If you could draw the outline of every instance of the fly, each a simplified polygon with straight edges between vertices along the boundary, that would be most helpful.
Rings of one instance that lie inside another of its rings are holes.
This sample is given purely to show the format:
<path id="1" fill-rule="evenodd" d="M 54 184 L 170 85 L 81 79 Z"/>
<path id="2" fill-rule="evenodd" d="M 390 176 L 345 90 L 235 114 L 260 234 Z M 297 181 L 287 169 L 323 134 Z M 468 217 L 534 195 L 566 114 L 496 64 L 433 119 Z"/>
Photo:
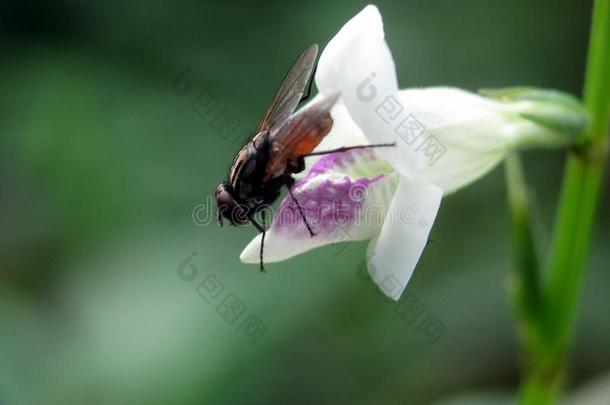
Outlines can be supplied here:
<path id="1" fill-rule="evenodd" d="M 265 208 L 277 200 L 285 186 L 296 205 L 303 221 L 311 237 L 316 236 L 303 212 L 301 205 L 292 192 L 295 181 L 293 174 L 302 172 L 305 168 L 305 157 L 327 154 L 362 148 L 394 146 L 394 143 L 384 144 L 353 146 L 318 152 L 313 151 L 331 130 L 333 123 L 330 111 L 339 97 L 338 93 L 326 97 L 312 105 L 295 113 L 296 107 L 310 97 L 318 50 L 318 44 L 313 44 L 300 54 L 288 72 L 279 88 L 276 92 L 253 136 L 234 158 L 227 180 L 217 186 L 215 193 L 218 224 L 222 226 L 224 217 L 230 221 L 231 225 L 244 225 L 251 222 L 262 234 L 260 253 L 260 270 L 264 272 L 263 253 L 266 228 Z M 261 212 L 261 223 L 254 217 Z"/>

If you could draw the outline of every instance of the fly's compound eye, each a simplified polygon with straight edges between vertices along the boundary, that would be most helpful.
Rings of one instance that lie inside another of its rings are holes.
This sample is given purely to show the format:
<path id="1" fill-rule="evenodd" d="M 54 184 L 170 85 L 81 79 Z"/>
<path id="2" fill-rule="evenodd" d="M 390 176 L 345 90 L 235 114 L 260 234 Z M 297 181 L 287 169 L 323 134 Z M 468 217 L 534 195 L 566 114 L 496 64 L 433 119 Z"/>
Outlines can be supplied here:
<path id="1" fill-rule="evenodd" d="M 232 225 L 241 225 L 246 224 L 249 220 L 248 215 L 249 211 L 247 206 L 238 203 L 224 185 L 220 184 L 216 190 L 217 214 L 219 219 L 219 223 L 222 223 L 222 217 L 228 219 Z"/>

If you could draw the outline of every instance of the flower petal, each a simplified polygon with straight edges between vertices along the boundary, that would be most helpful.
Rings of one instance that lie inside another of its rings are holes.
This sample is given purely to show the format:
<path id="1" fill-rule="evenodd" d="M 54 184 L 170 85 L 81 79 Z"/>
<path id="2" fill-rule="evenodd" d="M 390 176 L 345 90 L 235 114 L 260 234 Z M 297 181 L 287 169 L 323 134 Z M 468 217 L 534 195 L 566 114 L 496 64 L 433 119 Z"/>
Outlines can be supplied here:
<path id="1" fill-rule="evenodd" d="M 398 87 L 394 62 L 390 51 L 384 39 L 383 26 L 378 10 L 370 5 L 347 23 L 329 43 L 321 55 L 316 76 L 316 82 L 321 94 L 330 94 L 339 91 L 351 117 L 365 135 L 369 143 L 388 143 L 395 142 L 399 139 L 387 117 L 387 113 L 394 114 L 394 111 L 386 111 L 397 98 Z M 377 153 L 404 174 L 413 175 L 418 164 L 417 160 L 424 160 L 415 154 L 396 148 L 382 148 Z"/>
<path id="2" fill-rule="evenodd" d="M 427 242 L 430 231 L 438 211 L 442 195 L 442 190 L 434 185 L 410 178 L 401 176 L 396 192 L 389 208 L 388 215 L 377 238 L 371 242 L 367 253 L 369 274 L 373 280 L 387 296 L 395 300 L 399 299 L 411 276 Z"/>
<path id="3" fill-rule="evenodd" d="M 393 58 L 384 38 L 381 16 L 375 7 L 369 6 L 349 21 L 329 43 L 322 53 L 316 76 L 317 85 L 322 95 L 340 91 L 348 113 L 370 143 L 396 142 L 398 147 L 378 149 L 378 154 L 402 174 L 411 177 L 422 177 L 439 186 L 447 193 L 451 192 L 477 179 L 497 165 L 516 141 L 515 133 L 532 133 L 530 126 L 534 125 L 495 101 L 459 89 L 445 88 L 415 89 L 398 92 L 397 80 Z"/>
<path id="4" fill-rule="evenodd" d="M 371 143 L 379 143 L 395 141 L 396 137 L 391 130 L 383 116 L 376 111 L 380 103 L 390 97 L 394 97 L 398 90 L 396 74 L 393 58 L 387 45 L 383 39 L 365 38 L 353 46 L 343 62 L 341 73 L 338 79 L 340 91 L 345 105 L 349 113 Z"/>
<path id="5" fill-rule="evenodd" d="M 358 45 L 360 41 L 367 38 L 372 39 L 383 40 L 384 36 L 382 18 L 377 8 L 372 5 L 368 5 L 360 12 L 344 25 L 334 37 L 329 42 L 321 54 L 317 67 L 315 79 L 319 91 L 326 95 L 334 93 L 339 90 L 339 79 L 344 62 L 354 46 Z"/>
<path id="6" fill-rule="evenodd" d="M 388 204 L 392 197 L 398 181 L 398 176 L 392 173 L 392 168 L 383 161 L 376 158 L 375 153 L 370 150 L 358 150 L 326 156 L 313 165 L 305 178 L 296 183 L 293 190 L 315 235 L 311 237 L 292 198 L 288 194 L 283 200 L 274 216 L 272 225 L 266 234 L 264 256 L 265 262 L 280 261 L 323 245 L 353 240 L 364 240 L 372 238 L 379 230 L 384 222 Z M 261 235 L 257 235 L 244 250 L 240 257 L 243 262 L 258 263 Z"/>
<path id="7" fill-rule="evenodd" d="M 395 95 L 383 99 L 376 97 L 373 103 L 361 102 L 361 98 L 352 96 L 358 90 L 344 91 L 344 101 L 350 115 L 370 143 L 395 141 L 398 147 L 377 149 L 378 155 L 393 165 L 396 170 L 409 177 L 423 178 L 443 189 L 445 195 L 473 182 L 494 168 L 505 156 L 508 151 L 518 147 L 549 144 L 557 137 L 551 131 L 520 115 L 515 108 L 473 93 L 455 88 L 436 87 L 430 88 L 401 90 Z M 347 123 L 343 116 L 341 126 L 355 133 L 354 126 Z M 365 63 L 353 61 L 357 66 Z"/>
<path id="8" fill-rule="evenodd" d="M 413 168 L 415 175 L 426 179 L 442 188 L 446 194 L 471 183 L 489 171 L 501 161 L 512 144 L 514 133 L 520 123 L 526 123 L 514 114 L 506 114 L 500 103 L 460 89 L 439 87 L 433 88 L 401 90 L 398 95 L 404 117 L 409 117 L 410 123 L 415 130 L 401 132 L 399 143 L 405 152 L 417 156 L 412 162 L 417 162 Z"/>

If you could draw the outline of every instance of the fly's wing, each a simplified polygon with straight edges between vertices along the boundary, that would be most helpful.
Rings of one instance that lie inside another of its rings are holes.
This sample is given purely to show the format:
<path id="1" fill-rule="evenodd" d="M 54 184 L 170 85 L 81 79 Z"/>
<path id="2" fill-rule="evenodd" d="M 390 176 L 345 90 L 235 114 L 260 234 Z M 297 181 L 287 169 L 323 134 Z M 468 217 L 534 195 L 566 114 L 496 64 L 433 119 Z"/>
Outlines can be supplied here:
<path id="1" fill-rule="evenodd" d="M 269 162 L 267 166 L 265 180 L 268 180 L 284 173 L 288 167 L 298 167 L 297 159 L 302 156 L 311 153 L 331 130 L 333 122 L 330 111 L 339 97 L 339 93 L 335 93 L 294 115 L 281 126 L 271 131 L 270 136 L 271 150 Z"/>
<path id="2" fill-rule="evenodd" d="M 272 101 L 268 107 L 257 129 L 257 133 L 265 129 L 270 129 L 288 118 L 295 110 L 304 94 L 305 89 L 308 84 L 315 65 L 315 62 L 318 51 L 318 44 L 313 44 L 300 54 L 288 72 L 280 87 L 275 94 Z"/>

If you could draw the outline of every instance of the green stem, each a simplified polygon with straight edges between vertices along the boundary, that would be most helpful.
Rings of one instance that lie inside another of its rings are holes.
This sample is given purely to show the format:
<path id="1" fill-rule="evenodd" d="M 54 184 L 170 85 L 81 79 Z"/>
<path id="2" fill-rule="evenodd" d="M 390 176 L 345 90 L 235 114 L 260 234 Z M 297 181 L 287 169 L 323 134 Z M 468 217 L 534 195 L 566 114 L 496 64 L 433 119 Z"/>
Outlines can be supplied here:
<path id="1" fill-rule="evenodd" d="M 507 157 L 505 166 L 506 174 L 508 199 L 511 217 L 511 244 L 513 253 L 515 272 L 511 278 L 511 284 L 518 320 L 522 321 L 521 332 L 526 341 L 532 340 L 526 337 L 532 333 L 528 330 L 539 321 L 542 302 L 540 280 L 540 269 L 532 229 L 532 221 L 529 207 L 530 201 L 524 179 L 519 156 L 515 153 Z"/>
<path id="2" fill-rule="evenodd" d="M 545 360 L 539 355 L 545 351 L 546 340 L 541 328 L 543 321 L 545 305 L 543 298 L 540 279 L 540 266 L 536 251 L 532 229 L 532 220 L 530 212 L 531 201 L 525 183 L 520 162 L 518 155 L 514 154 L 507 157 L 505 166 L 506 170 L 506 180 L 510 213 L 512 255 L 514 259 L 514 271 L 511 275 L 511 294 L 518 327 L 520 341 L 522 348 L 522 360 L 524 368 L 524 382 L 520 390 L 520 395 L 523 403 L 539 405 L 552 403 L 559 388 L 559 381 L 550 381 L 541 373 L 544 369 L 538 366 Z"/>
<path id="3" fill-rule="evenodd" d="M 585 265 L 590 243 L 600 191 L 606 155 L 608 129 L 610 121 L 610 0 L 595 0 L 584 90 L 584 103 L 590 115 L 590 124 L 587 135 L 587 144 L 577 151 L 571 152 L 568 158 L 554 231 L 548 278 L 545 288 L 545 322 L 540 327 L 546 343 L 542 352 L 538 353 L 521 390 L 521 404 L 551 404 L 558 390 L 565 370 L 566 356 L 573 331 Z"/>

